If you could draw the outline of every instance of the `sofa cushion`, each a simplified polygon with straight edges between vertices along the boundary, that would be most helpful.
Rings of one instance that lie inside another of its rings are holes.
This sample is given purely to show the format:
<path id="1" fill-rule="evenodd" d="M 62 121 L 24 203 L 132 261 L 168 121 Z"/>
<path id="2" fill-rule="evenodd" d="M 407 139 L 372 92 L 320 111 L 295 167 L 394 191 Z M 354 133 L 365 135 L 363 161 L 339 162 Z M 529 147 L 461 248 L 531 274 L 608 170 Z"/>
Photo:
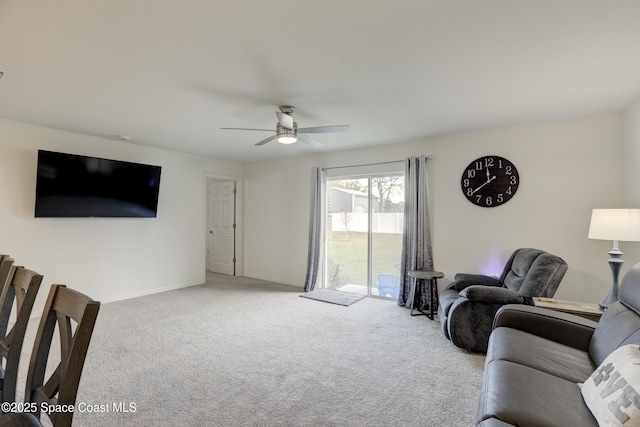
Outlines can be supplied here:
<path id="1" fill-rule="evenodd" d="M 636 312 L 630 309 L 620 301 L 615 301 L 605 312 L 602 316 L 592 336 L 589 346 L 589 352 L 591 357 L 596 365 L 602 364 L 606 357 L 619 347 L 629 344 L 640 344 L 640 318 Z"/>
<path id="2" fill-rule="evenodd" d="M 585 402 L 601 426 L 616 426 L 635 427 L 640 426 L 640 349 L 638 345 L 625 345 L 612 352 L 584 383 L 581 391 Z"/>
<path id="3" fill-rule="evenodd" d="M 527 366 L 520 365 L 509 361 L 493 360 L 486 364 L 482 384 L 480 406 L 479 404 L 476 424 L 480 425 L 485 420 L 494 419 L 516 426 L 539 427 L 576 426 L 586 427 L 599 425 L 583 401 L 580 390 L 577 384 Z"/>
<path id="4" fill-rule="evenodd" d="M 567 270 L 567 265 L 565 261 L 559 257 L 537 249 L 527 248 L 522 248 L 515 251 L 507 263 L 501 277 L 501 282 L 508 288 L 526 297 L 540 296 L 547 297 L 552 297 Z"/>
<path id="5" fill-rule="evenodd" d="M 540 255 L 545 252 L 536 249 L 524 248 L 515 252 L 510 260 L 511 264 L 509 270 L 506 269 L 506 275 L 503 271 L 503 282 L 506 287 L 518 293 L 532 265 Z"/>
<path id="6" fill-rule="evenodd" d="M 450 284 L 448 288 L 460 291 L 464 289 L 469 286 L 476 285 L 502 287 L 503 285 L 498 278 L 491 276 L 487 276 L 479 274 L 457 273 L 454 278 L 454 282 Z"/>
<path id="7" fill-rule="evenodd" d="M 593 372 L 596 367 L 590 358 L 587 352 L 508 327 L 499 327 L 493 331 L 490 338 L 487 356 L 487 360 L 504 360 L 524 365 L 537 370 L 542 371 L 575 383 L 584 382 Z"/>
<path id="8" fill-rule="evenodd" d="M 640 283 L 640 264 L 637 264 L 625 274 L 619 289 L 619 299 L 626 306 L 640 315 L 640 292 L 637 291 L 638 284 Z"/>

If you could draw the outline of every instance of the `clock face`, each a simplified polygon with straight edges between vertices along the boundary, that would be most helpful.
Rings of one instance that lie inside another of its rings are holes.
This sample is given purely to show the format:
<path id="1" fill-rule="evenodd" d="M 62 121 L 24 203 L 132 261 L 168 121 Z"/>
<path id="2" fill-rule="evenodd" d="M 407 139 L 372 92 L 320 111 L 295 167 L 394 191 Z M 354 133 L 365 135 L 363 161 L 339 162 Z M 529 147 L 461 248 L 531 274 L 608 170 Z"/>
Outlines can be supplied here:
<path id="1" fill-rule="evenodd" d="M 514 196 L 519 186 L 519 176 L 516 167 L 508 160 L 502 157 L 491 155 L 479 158 L 469 164 L 462 174 L 461 182 L 461 186 L 463 193 L 468 200 L 474 204 L 483 207 L 495 207 L 504 204 Z"/>

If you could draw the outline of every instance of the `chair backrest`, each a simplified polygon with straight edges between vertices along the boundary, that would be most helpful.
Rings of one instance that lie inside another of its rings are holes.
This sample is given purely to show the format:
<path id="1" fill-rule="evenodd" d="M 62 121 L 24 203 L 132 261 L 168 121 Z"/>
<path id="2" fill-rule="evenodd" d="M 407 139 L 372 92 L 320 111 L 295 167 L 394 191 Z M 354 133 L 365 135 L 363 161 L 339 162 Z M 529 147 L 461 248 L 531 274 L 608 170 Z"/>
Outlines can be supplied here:
<path id="1" fill-rule="evenodd" d="M 49 405 L 64 405 L 68 407 L 75 404 L 80 378 L 99 309 L 100 303 L 82 294 L 63 285 L 52 285 L 39 325 L 29 366 L 26 385 L 25 402 L 36 403 L 39 410 L 44 402 Z M 71 426 L 74 411 L 62 411 L 47 414 L 54 427 Z M 57 326 L 59 332 L 60 344 L 60 353 L 59 358 L 51 355 L 51 344 Z M 45 381 L 47 362 L 50 357 L 54 360 L 60 360 L 58 366 Z M 35 415 L 41 417 L 41 412 Z"/>
<path id="2" fill-rule="evenodd" d="M 538 249 L 526 248 L 516 249 L 507 263 L 500 279 L 504 286 L 518 293 L 523 296 L 534 297 L 552 297 L 555 293 L 568 268 L 566 262 L 559 257 Z"/>
<path id="3" fill-rule="evenodd" d="M 378 296 L 384 296 L 389 295 L 393 298 L 397 298 L 399 291 L 399 277 L 392 275 L 378 275 L 377 277 L 378 283 L 377 281 Z"/>
<path id="4" fill-rule="evenodd" d="M 14 261 L 9 255 L 0 254 L 0 289 L 3 289 L 6 282 L 9 276 Z"/>
<path id="5" fill-rule="evenodd" d="M 4 362 L 4 370 L 0 366 L 1 396 L 1 402 L 14 402 L 16 397 L 16 387 L 20 357 L 29 320 L 32 310 L 43 276 L 33 271 L 21 267 L 11 266 L 7 279 L 0 295 L 0 362 Z M 14 263 L 10 257 L 5 257 L 0 263 L 0 269 L 4 270 L 7 263 Z M 15 312 L 15 319 L 11 321 L 11 312 Z M 14 323 L 9 330 L 10 322 Z"/>

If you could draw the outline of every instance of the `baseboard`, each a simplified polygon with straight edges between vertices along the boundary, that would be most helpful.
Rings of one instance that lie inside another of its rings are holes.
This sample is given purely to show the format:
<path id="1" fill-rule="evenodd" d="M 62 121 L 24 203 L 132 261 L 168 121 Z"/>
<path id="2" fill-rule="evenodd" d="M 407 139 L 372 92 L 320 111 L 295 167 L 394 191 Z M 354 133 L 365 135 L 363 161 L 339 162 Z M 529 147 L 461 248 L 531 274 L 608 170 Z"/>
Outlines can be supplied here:
<path id="1" fill-rule="evenodd" d="M 179 285 L 175 286 L 171 286 L 133 293 L 125 295 L 107 299 L 101 300 L 103 304 L 135 298 L 170 291 L 193 286 L 202 285 L 204 282 L 198 282 L 196 283 Z"/>
<path id="2" fill-rule="evenodd" d="M 299 283 L 295 283 L 281 280 L 264 276 L 258 275 L 248 274 L 246 273 L 242 275 L 244 277 L 271 282 L 297 287 L 297 288 L 304 289 L 304 286 Z"/>

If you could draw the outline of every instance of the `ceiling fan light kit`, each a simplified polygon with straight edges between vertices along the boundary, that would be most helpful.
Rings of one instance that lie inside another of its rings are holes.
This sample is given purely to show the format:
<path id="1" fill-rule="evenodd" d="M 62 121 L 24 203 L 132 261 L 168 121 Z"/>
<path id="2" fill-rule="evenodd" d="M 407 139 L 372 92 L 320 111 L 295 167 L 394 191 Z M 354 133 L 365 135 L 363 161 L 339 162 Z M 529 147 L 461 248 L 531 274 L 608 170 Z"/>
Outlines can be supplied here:
<path id="1" fill-rule="evenodd" d="M 298 132 L 297 123 L 293 122 L 293 128 L 289 129 L 284 127 L 283 128 L 279 122 L 277 125 L 277 130 L 276 128 L 277 136 L 277 141 L 283 144 L 291 144 L 297 142 L 297 136 Z"/>
<path id="2" fill-rule="evenodd" d="M 282 105 L 276 113 L 278 120 L 276 127 L 276 134 L 255 144 L 257 146 L 263 145 L 275 139 L 282 144 L 293 144 L 299 140 L 306 144 L 314 146 L 322 145 L 322 142 L 303 134 L 305 133 L 317 133 L 344 132 L 349 131 L 350 125 L 323 126 L 298 129 L 297 123 L 293 119 L 292 114 L 296 107 L 289 105 Z M 221 128 L 227 130 L 240 130 L 263 131 L 271 131 L 266 129 L 232 128 Z"/>

